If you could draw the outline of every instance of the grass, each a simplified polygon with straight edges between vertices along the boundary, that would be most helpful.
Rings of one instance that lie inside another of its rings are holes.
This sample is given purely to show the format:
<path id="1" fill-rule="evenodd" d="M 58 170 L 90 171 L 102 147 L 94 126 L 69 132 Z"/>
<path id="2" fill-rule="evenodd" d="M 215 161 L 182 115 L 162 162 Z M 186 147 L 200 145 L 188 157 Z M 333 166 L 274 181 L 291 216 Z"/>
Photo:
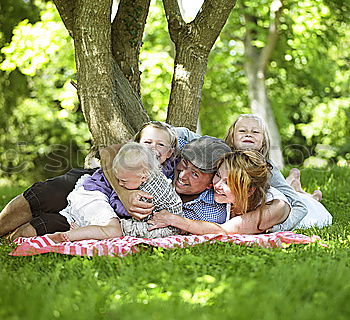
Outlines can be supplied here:
<path id="1" fill-rule="evenodd" d="M 196 247 L 169 251 L 151 248 L 138 254 L 124 258 L 97 257 L 91 258 L 50 254 L 28 257 L 12 257 L 7 255 L 11 248 L 4 244 L 0 246 L 0 319 L 154 319 L 346 319 L 350 318 L 350 235 L 349 230 L 350 168 L 334 168 L 328 171 L 302 170 L 303 183 L 309 192 L 318 187 L 323 191 L 324 198 L 323 203 L 334 216 L 334 225 L 323 229 L 303 230 L 304 235 L 318 234 L 328 247 L 316 245 L 296 245 L 283 249 L 248 248 L 229 244 L 200 245 Z M 0 207 L 22 190 L 7 188 L 0 191 Z"/>

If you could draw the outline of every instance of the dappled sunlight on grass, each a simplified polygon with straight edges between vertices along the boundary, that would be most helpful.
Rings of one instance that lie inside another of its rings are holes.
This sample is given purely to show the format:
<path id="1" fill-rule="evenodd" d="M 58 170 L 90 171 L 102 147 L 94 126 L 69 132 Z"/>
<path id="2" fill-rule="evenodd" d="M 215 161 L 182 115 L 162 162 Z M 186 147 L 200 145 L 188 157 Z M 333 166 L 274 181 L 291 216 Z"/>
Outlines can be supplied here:
<path id="1" fill-rule="evenodd" d="M 256 247 L 247 247 L 226 243 L 205 244 L 183 249 L 166 250 L 161 248 L 146 248 L 137 254 L 123 258 L 101 257 L 91 258 L 50 254 L 27 257 L 8 257 L 11 248 L 3 240 L 0 246 L 0 282 L 5 293 L 0 296 L 0 318 L 17 319 L 25 315 L 27 320 L 50 319 L 84 319 L 108 319 L 112 318 L 129 319 L 229 319 L 233 318 L 248 319 L 311 319 L 348 318 L 350 314 L 350 263 L 350 216 L 348 184 L 350 171 L 347 167 L 318 173 L 310 169 L 302 171 L 303 184 L 311 191 L 317 184 L 324 193 L 323 203 L 334 216 L 334 225 L 321 229 L 315 228 L 297 231 L 307 235 L 319 235 L 326 246 L 322 246 L 317 243 L 305 245 L 291 245 L 284 248 L 268 249 Z M 12 197 L 22 190 L 14 188 L 4 188 L 0 197 L 2 207 Z"/>

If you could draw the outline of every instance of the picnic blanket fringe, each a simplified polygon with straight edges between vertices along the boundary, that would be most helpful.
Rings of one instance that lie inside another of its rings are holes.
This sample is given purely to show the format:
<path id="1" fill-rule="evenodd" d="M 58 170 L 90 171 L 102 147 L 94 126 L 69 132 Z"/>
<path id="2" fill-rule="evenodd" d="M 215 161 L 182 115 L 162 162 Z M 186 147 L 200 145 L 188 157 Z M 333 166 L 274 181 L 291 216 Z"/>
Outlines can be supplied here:
<path id="1" fill-rule="evenodd" d="M 204 243 L 224 242 L 233 243 L 238 245 L 255 246 L 270 248 L 286 247 L 292 244 L 305 244 L 319 242 L 321 238 L 314 235 L 310 237 L 308 236 L 289 231 L 285 232 L 278 232 L 269 234 L 249 235 L 236 234 L 228 235 L 218 235 L 214 234 L 181 236 L 177 235 L 164 238 L 149 239 L 132 237 L 128 236 L 102 240 L 88 240 L 69 242 L 55 243 L 46 236 L 39 236 L 28 238 L 19 238 L 14 241 L 18 246 L 9 254 L 13 256 L 28 256 L 52 252 L 69 255 L 90 256 L 104 256 L 123 257 L 138 252 L 146 245 L 168 249 L 189 247 Z"/>

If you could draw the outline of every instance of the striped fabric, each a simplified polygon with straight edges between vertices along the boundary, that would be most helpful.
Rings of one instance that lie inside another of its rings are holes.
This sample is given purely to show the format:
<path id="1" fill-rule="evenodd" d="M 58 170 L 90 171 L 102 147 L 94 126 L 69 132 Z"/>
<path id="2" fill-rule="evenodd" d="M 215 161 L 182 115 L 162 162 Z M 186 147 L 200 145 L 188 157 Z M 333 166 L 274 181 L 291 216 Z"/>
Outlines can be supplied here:
<path id="1" fill-rule="evenodd" d="M 141 238 L 137 238 L 128 236 L 117 238 L 102 240 L 87 240 L 72 242 L 55 243 L 46 236 L 40 236 L 29 238 L 18 238 L 15 242 L 18 246 L 9 254 L 13 256 L 27 256 L 51 252 L 69 255 L 90 256 L 104 256 L 123 257 L 144 250 L 146 245 L 168 249 L 181 248 L 198 245 L 202 243 L 227 242 L 239 245 L 254 246 L 269 248 L 285 247 L 294 244 L 305 244 L 318 242 L 322 245 L 318 236 L 307 236 L 288 231 L 286 232 L 279 232 L 270 234 L 252 235 L 243 235 L 239 234 L 227 235 L 213 235 L 215 234 L 182 236 L 178 235 L 162 238 L 151 239 Z"/>

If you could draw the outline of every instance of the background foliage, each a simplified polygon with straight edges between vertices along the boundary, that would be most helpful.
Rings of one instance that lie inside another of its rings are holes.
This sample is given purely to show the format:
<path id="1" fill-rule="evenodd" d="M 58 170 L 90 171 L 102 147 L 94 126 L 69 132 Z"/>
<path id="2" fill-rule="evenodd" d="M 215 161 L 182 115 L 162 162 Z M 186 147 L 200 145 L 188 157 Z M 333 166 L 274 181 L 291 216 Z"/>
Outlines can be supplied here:
<path id="1" fill-rule="evenodd" d="M 75 74 L 74 61 L 74 53 L 71 39 L 62 23 L 55 7 L 51 2 L 25 2 L 18 0 L 7 3 L 11 7 L 23 6 L 24 15 L 18 15 L 17 11 L 8 9 L 8 15 L 13 15 L 13 28 L 8 35 L 3 34 L 2 62 L 0 66 L 3 75 L 1 83 L 0 102 L 1 121 L 0 136 L 0 160 L 3 177 L 10 177 L 18 183 L 26 183 L 26 179 L 35 180 L 42 179 L 49 176 L 54 176 L 66 171 L 72 166 L 83 166 L 83 159 L 89 148 L 90 135 L 79 108 L 78 101 L 74 87 L 69 82 L 74 79 Z M 9 22 L 5 19 L 1 19 L 2 26 Z"/>
<path id="2" fill-rule="evenodd" d="M 4 0 L 1 5 L 0 18 L 1 71 L 0 84 L 0 158 L 2 177 L 9 178 L 20 183 L 56 175 L 73 166 L 82 166 L 84 157 L 89 148 L 90 135 L 81 113 L 74 88 L 71 84 L 75 77 L 74 54 L 72 43 L 51 1 Z M 317 166 L 333 163 L 344 165 L 350 163 L 350 99 L 349 95 L 350 73 L 349 68 L 350 32 L 349 21 L 350 6 L 347 2 L 322 0 L 299 1 L 284 0 L 278 43 L 268 67 L 266 81 L 270 99 L 279 128 L 283 144 L 286 163 L 294 165 Z M 245 56 L 243 42 L 245 28 L 243 16 L 246 10 L 256 17 L 257 48 L 265 46 L 271 0 L 255 2 L 239 0 L 209 57 L 209 63 L 204 85 L 200 117 L 201 133 L 221 137 L 238 114 L 250 112 L 248 106 L 247 82 L 243 67 Z M 153 0 L 145 31 L 143 48 L 140 57 L 142 76 L 142 100 L 152 119 L 165 120 L 170 90 L 173 65 L 173 47 L 169 37 L 161 1 Z"/>

